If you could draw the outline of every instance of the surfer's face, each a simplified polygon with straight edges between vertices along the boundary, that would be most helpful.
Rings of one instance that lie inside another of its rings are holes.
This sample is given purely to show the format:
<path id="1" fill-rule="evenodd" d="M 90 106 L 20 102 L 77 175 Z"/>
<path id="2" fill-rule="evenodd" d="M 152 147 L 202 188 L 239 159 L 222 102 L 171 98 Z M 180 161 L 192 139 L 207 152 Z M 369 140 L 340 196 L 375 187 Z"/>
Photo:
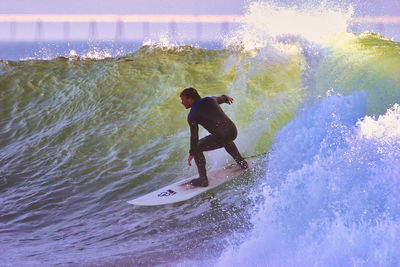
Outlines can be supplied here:
<path id="1" fill-rule="evenodd" d="M 185 105 L 183 106 L 187 109 L 191 107 L 194 101 L 194 99 L 190 98 L 186 98 L 183 94 L 181 97 L 180 95 L 182 102 L 181 101 L 182 105 Z"/>

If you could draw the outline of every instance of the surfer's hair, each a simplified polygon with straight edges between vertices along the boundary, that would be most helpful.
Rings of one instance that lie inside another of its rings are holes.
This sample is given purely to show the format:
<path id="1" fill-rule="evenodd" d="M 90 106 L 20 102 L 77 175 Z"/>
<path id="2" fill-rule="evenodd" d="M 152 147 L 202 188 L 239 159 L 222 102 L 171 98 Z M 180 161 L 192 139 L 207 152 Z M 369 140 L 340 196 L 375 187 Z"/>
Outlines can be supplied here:
<path id="1" fill-rule="evenodd" d="M 201 98 L 196 89 L 191 87 L 185 89 L 181 92 L 180 96 L 183 96 L 187 98 L 193 98 L 191 99 L 197 100 Z"/>

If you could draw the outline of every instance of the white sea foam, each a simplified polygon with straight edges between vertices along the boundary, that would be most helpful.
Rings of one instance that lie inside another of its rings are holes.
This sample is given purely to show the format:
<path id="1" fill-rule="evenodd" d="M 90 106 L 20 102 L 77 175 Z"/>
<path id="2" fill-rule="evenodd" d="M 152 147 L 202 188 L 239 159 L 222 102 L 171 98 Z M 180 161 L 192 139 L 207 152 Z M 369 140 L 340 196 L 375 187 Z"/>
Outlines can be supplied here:
<path id="1" fill-rule="evenodd" d="M 186 45 L 182 37 L 182 36 L 173 37 L 169 34 L 168 33 L 164 33 L 159 35 L 155 38 L 149 38 L 143 42 L 142 46 L 147 46 L 151 48 L 155 48 L 165 50 L 174 49 L 183 50 Z M 197 45 L 190 45 L 190 47 L 200 47 Z"/>
<path id="2" fill-rule="evenodd" d="M 219 266 L 398 266 L 400 262 L 398 247 L 400 236 L 400 141 L 400 108 L 396 104 L 383 115 L 376 118 L 364 115 L 366 108 L 366 92 L 358 92 L 348 96 L 331 96 L 302 112 L 277 134 L 266 168 L 266 175 L 262 180 L 262 184 L 256 194 L 262 194 L 263 199 L 253 217 L 254 229 L 250 232 L 247 240 L 237 247 L 233 245 L 221 256 Z"/>

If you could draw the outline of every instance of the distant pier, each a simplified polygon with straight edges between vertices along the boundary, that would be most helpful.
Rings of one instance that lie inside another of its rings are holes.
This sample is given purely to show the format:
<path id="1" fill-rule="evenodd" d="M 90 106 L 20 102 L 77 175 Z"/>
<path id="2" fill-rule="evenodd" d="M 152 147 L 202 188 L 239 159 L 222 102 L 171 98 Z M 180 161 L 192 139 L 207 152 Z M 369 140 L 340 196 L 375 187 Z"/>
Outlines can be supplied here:
<path id="1" fill-rule="evenodd" d="M 27 37 L 35 41 L 54 40 L 53 34 L 55 31 L 58 35 L 55 39 L 68 41 L 72 39 L 102 40 L 103 39 L 119 41 L 124 41 L 134 39 L 148 39 L 154 32 L 162 30 L 168 34 L 170 38 L 174 39 L 178 37 L 185 39 L 194 39 L 200 41 L 206 39 L 217 39 L 225 35 L 236 26 L 240 24 L 243 20 L 243 15 L 192 15 L 160 14 L 132 14 L 128 15 L 112 14 L 0 14 L 0 23 L 5 30 L 8 27 L 3 24 L 9 24 L 8 36 L 3 29 L 3 33 L 0 37 L 0 41 L 16 41 L 21 39 L 24 32 L 34 32 L 34 36 Z M 365 25 L 372 25 L 377 32 L 385 34 L 387 25 L 400 24 L 400 17 L 383 16 L 379 17 L 359 17 L 351 18 L 349 22 L 349 29 L 354 32 L 362 31 Z M 48 25 L 52 25 L 52 29 L 47 30 Z M 107 34 L 103 34 L 105 27 L 107 30 Z M 25 28 L 31 27 L 30 31 Z M 78 30 L 80 35 L 75 34 Z"/>

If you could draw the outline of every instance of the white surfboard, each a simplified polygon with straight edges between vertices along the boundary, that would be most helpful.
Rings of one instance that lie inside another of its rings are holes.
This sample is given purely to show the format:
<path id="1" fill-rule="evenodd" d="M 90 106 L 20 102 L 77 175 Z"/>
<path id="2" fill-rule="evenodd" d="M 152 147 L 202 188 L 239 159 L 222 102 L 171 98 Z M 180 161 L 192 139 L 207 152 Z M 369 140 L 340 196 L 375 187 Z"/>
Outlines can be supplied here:
<path id="1" fill-rule="evenodd" d="M 243 170 L 235 163 L 224 167 L 206 172 L 207 173 L 209 184 L 207 187 L 196 187 L 191 185 L 190 181 L 199 176 L 194 176 L 164 187 L 127 202 L 131 204 L 143 206 L 151 206 L 168 204 L 175 203 L 187 200 L 218 186 L 248 170 Z M 254 158 L 246 159 L 250 168 L 254 167 L 255 163 L 260 159 L 254 156 Z"/>

